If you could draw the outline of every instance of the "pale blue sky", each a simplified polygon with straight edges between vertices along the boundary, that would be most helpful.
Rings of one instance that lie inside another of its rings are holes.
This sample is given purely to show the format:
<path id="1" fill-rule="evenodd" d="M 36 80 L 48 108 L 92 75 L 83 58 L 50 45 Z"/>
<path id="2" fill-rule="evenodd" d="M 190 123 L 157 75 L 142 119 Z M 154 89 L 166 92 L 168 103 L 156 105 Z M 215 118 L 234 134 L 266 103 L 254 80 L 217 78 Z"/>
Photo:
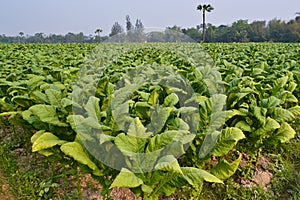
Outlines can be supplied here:
<path id="1" fill-rule="evenodd" d="M 201 16 L 200 12 L 196 10 L 197 4 L 210 4 L 216 9 L 207 15 L 207 22 L 217 25 L 223 24 L 227 25 L 239 19 L 247 19 L 251 22 L 254 20 L 270 20 L 275 18 L 285 20 L 289 20 L 295 17 L 295 13 L 300 11 L 300 0 L 208 0 L 204 1 L 200 0 L 106 0 L 0 0 L 0 34 L 12 35 L 16 35 L 21 31 L 27 34 L 33 34 L 37 32 L 63 34 L 70 32 L 83 32 L 86 34 L 93 34 L 98 27 L 104 29 L 104 34 L 108 34 L 114 22 L 117 21 L 125 27 L 125 15 L 130 14 L 133 23 L 137 18 L 141 19 L 145 27 L 160 28 L 176 25 L 183 27 L 194 27 L 201 23 Z"/>

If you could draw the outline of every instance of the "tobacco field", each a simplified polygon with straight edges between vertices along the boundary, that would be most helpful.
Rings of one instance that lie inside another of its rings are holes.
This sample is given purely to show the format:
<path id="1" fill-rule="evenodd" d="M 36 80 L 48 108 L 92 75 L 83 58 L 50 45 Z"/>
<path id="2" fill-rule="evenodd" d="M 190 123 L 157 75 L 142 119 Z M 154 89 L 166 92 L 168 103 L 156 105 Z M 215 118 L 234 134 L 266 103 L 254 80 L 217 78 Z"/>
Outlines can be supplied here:
<path id="1" fill-rule="evenodd" d="M 127 188 L 138 198 L 148 200 L 163 199 L 169 197 L 175 199 L 201 199 L 208 188 L 227 186 L 229 180 L 252 180 L 262 158 L 279 153 L 293 155 L 292 150 L 286 151 L 285 144 L 299 144 L 300 88 L 300 44 L 262 43 L 218 44 L 166 43 L 124 44 L 102 43 L 93 44 L 0 44 L 0 107 L 1 117 L 0 158 L 4 159 L 5 150 L 25 147 L 42 161 L 52 165 L 68 165 L 69 173 L 64 174 L 65 178 L 80 171 L 91 175 L 101 187 L 99 194 L 104 199 L 112 198 L 110 194 L 114 188 Z M 38 199 L 55 199 L 55 192 L 60 186 L 56 184 L 36 191 L 28 191 Z M 18 139 L 18 146 L 9 146 L 5 140 L 6 134 Z M 7 176 L 11 176 L 14 172 L 7 172 Z M 228 196 L 224 199 L 235 199 Z M 52 172 L 57 174 L 53 166 Z M 56 199 L 69 199 L 61 197 Z"/>

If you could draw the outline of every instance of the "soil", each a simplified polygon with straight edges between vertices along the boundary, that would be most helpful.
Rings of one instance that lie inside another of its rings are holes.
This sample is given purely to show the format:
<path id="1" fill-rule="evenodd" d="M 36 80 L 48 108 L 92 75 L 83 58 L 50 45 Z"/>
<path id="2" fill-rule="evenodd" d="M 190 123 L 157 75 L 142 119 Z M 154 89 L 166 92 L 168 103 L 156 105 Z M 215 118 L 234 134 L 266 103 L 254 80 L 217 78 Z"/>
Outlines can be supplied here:
<path id="1" fill-rule="evenodd" d="M 0 187 L 1 185 L 0 192 L 0 199 L 3 200 L 13 200 L 15 199 L 11 193 L 8 182 L 7 177 L 6 178 L 1 170 L 0 173 Z"/>

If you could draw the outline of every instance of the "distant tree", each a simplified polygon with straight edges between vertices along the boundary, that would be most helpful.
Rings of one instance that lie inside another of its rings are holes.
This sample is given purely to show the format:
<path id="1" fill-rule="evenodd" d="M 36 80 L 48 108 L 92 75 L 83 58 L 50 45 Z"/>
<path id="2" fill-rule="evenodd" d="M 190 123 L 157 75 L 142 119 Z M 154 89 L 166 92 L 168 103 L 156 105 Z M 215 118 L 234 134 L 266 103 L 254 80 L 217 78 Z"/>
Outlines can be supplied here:
<path id="1" fill-rule="evenodd" d="M 206 36 L 206 40 L 209 42 L 216 42 L 216 39 L 215 41 L 217 34 L 217 27 L 212 25 L 213 24 L 209 24 L 207 25 Z"/>
<path id="2" fill-rule="evenodd" d="M 19 32 L 19 44 L 23 38 L 24 34 L 23 32 Z"/>
<path id="3" fill-rule="evenodd" d="M 200 42 L 201 40 L 201 33 L 199 29 L 193 27 L 193 28 L 182 29 L 182 32 L 192 39 L 197 42 Z"/>
<path id="4" fill-rule="evenodd" d="M 248 37 L 249 25 L 247 20 L 237 20 L 239 21 L 235 22 L 232 24 L 230 34 L 229 33 L 230 42 L 247 42 L 249 41 Z"/>
<path id="5" fill-rule="evenodd" d="M 199 5 L 197 6 L 197 10 L 202 11 L 202 19 L 203 23 L 202 28 L 202 42 L 206 41 L 205 40 L 206 23 L 205 21 L 206 15 L 205 17 L 206 12 L 210 12 L 215 9 L 209 4 L 208 5 L 204 4 L 205 5 Z"/>
<path id="6" fill-rule="evenodd" d="M 269 21 L 268 26 L 268 38 L 270 41 L 277 42 L 284 42 L 286 38 L 285 39 L 285 34 L 287 30 L 286 27 L 286 23 L 283 21 L 276 19 L 272 19 L 274 20 Z"/>
<path id="7" fill-rule="evenodd" d="M 249 40 L 252 42 L 262 42 L 267 40 L 267 32 L 266 21 L 255 21 L 250 24 L 249 33 Z"/>
<path id="8" fill-rule="evenodd" d="M 20 37 L 23 37 L 24 35 L 24 33 L 23 32 L 19 32 Z"/>
<path id="9" fill-rule="evenodd" d="M 114 22 L 116 23 L 112 26 L 111 33 L 109 35 L 111 38 L 113 36 L 124 32 L 124 30 L 121 25 L 117 22 Z"/>
<path id="10" fill-rule="evenodd" d="M 101 29 L 96 29 L 95 34 L 99 35 L 98 36 L 98 41 L 100 42 L 101 41 L 100 34 L 100 33 L 104 31 Z"/>
<path id="11" fill-rule="evenodd" d="M 137 19 L 135 25 L 135 29 L 138 30 L 143 30 L 144 28 L 144 26 L 141 20 Z"/>
<path id="12" fill-rule="evenodd" d="M 133 30 L 134 27 L 133 26 L 131 22 L 130 17 L 129 15 L 126 15 L 126 31 L 128 32 L 132 30 Z"/>

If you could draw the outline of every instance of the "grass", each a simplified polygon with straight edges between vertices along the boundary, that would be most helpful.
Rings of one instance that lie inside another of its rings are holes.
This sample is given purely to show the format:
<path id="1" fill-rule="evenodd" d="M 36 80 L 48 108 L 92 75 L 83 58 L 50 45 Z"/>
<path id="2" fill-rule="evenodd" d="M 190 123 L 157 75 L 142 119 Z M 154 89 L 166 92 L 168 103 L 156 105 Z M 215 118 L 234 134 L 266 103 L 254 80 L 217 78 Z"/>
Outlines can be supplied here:
<path id="1" fill-rule="evenodd" d="M 226 200 L 246 200 L 251 199 L 262 200 L 269 199 L 284 200 L 288 199 L 293 200 L 300 200 L 300 120 L 298 119 L 294 126 L 297 133 L 295 138 L 289 142 L 278 147 L 274 147 L 264 151 L 262 154 L 263 157 L 267 157 L 270 161 L 268 169 L 274 176 L 268 186 L 264 189 L 255 185 L 249 186 L 250 185 L 241 184 L 241 177 L 245 175 L 245 170 L 240 169 L 234 176 L 227 180 L 226 180 L 224 185 L 217 184 L 213 185 L 209 184 L 205 184 L 202 193 L 202 199 L 209 200 L 217 200 L 221 199 Z"/>
<path id="2" fill-rule="evenodd" d="M 49 199 L 55 197 L 63 196 L 64 197 L 59 199 L 77 199 L 79 193 L 75 190 L 70 192 L 67 187 L 69 183 L 65 184 L 61 184 L 65 178 L 66 182 L 68 182 L 67 174 L 69 173 L 67 169 L 62 169 L 60 163 L 52 162 L 30 151 L 30 144 L 28 144 L 29 139 L 21 138 L 27 134 L 23 134 L 23 130 L 12 131 L 11 127 L 6 127 L 5 132 L 2 125 L 0 136 L 0 163 L 1 179 L 5 181 L 5 187 L 0 189 L 0 193 L 4 194 L 7 193 L 7 185 L 11 195 L 16 199 L 28 200 L 37 199 Z M 77 173 L 71 172 L 72 175 Z"/>
<path id="3" fill-rule="evenodd" d="M 14 197 L 13 199 L 42 199 L 84 199 L 81 188 L 79 174 L 75 167 L 63 167 L 74 165 L 71 160 L 67 160 L 66 163 L 58 163 L 53 160 L 46 159 L 30 152 L 30 145 L 28 138 L 22 138 L 22 130 L 16 130 L 15 133 L 7 127 L 6 133 L 0 131 L 0 171 L 1 180 L 1 185 L 9 186 L 9 191 L 3 191 L 6 187 L 0 187 L 0 194 L 8 194 L 7 199 Z M 245 174 L 245 170 L 239 170 L 236 175 L 225 181 L 225 185 L 215 184 L 212 185 L 205 182 L 200 199 L 211 200 L 217 200 L 221 199 L 228 200 L 242 200 L 255 199 L 259 200 L 272 199 L 284 199 L 296 200 L 300 199 L 300 119 L 294 126 L 297 132 L 297 137 L 288 143 L 280 146 L 271 148 L 263 152 L 262 156 L 266 157 L 270 160 L 268 170 L 274 175 L 266 190 L 254 185 L 250 186 L 241 183 L 241 177 Z M 91 183 L 87 187 L 94 187 Z"/>

